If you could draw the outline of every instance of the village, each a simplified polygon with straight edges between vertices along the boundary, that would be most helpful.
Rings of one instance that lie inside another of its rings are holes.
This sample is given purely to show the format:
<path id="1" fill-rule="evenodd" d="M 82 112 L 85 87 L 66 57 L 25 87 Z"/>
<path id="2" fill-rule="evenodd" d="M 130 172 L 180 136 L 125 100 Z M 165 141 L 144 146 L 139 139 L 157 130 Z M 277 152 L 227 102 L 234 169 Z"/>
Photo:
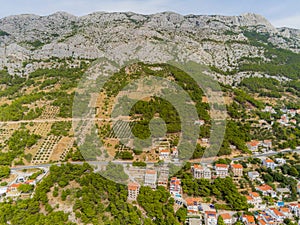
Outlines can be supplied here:
<path id="1" fill-rule="evenodd" d="M 274 170 L 278 167 L 286 163 L 286 159 L 282 158 L 274 158 L 274 160 L 267 158 L 260 158 L 260 165 L 248 163 L 246 169 L 242 164 L 234 162 L 227 164 L 217 163 L 213 165 L 208 165 L 192 164 L 190 171 L 194 179 L 206 179 L 213 183 L 216 178 L 222 178 L 231 177 L 241 193 L 245 196 L 250 207 L 248 212 L 229 211 L 216 208 L 213 202 L 209 202 L 202 198 L 189 196 L 183 192 L 182 181 L 176 177 L 172 177 L 168 180 L 168 169 L 165 167 L 147 169 L 143 169 L 139 178 L 143 178 L 142 186 L 150 186 L 153 190 L 159 186 L 163 186 L 168 190 L 171 196 L 175 201 L 175 209 L 182 207 L 186 207 L 188 212 L 188 217 L 186 223 L 192 225 L 200 224 L 211 225 L 217 225 L 220 216 L 226 225 L 234 224 L 239 221 L 243 224 L 250 225 L 254 224 L 265 225 L 275 225 L 283 224 L 285 219 L 288 219 L 300 223 L 299 219 L 300 215 L 300 202 L 285 202 L 284 200 L 290 197 L 291 191 L 289 187 L 281 188 L 281 185 L 275 185 L 272 187 L 264 182 L 261 172 L 256 171 L 260 168 Z M 133 202 L 137 200 L 141 184 L 137 182 L 128 184 L 128 200 Z M 254 188 L 240 188 L 241 181 L 247 179 L 255 185 Z M 298 179 L 297 188 L 298 200 L 300 193 L 300 183 Z M 271 197 L 274 201 L 269 201 Z"/>

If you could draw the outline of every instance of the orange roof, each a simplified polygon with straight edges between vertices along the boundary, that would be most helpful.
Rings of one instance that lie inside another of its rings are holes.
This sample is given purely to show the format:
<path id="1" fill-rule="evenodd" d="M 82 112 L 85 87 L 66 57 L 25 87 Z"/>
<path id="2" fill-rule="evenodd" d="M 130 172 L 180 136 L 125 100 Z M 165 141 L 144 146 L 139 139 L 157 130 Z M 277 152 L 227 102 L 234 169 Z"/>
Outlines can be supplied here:
<path id="1" fill-rule="evenodd" d="M 140 186 L 136 183 L 129 183 L 128 186 L 128 190 L 137 190 L 139 187 Z"/>
<path id="2" fill-rule="evenodd" d="M 240 164 L 232 164 L 231 166 L 236 169 L 243 169 L 243 166 Z"/>
<path id="3" fill-rule="evenodd" d="M 260 222 L 259 223 L 262 225 L 266 225 L 267 223 L 262 219 L 258 221 Z"/>
<path id="4" fill-rule="evenodd" d="M 146 170 L 146 174 L 156 174 L 156 171 L 154 170 Z"/>
<path id="5" fill-rule="evenodd" d="M 247 143 L 248 144 L 254 147 L 259 145 L 260 142 L 256 140 L 253 140 Z"/>
<path id="6" fill-rule="evenodd" d="M 254 197 L 260 197 L 259 193 L 255 192 L 250 192 L 249 194 L 253 196 Z"/>
<path id="7" fill-rule="evenodd" d="M 252 197 L 247 195 L 246 197 L 248 201 L 250 201 L 254 199 Z"/>
<path id="8" fill-rule="evenodd" d="M 224 168 L 228 168 L 228 165 L 224 164 L 216 164 L 216 167 Z"/>
<path id="9" fill-rule="evenodd" d="M 266 185 L 259 186 L 258 189 L 262 191 L 274 190 L 271 188 L 273 187 L 268 186 L 270 185 L 264 184 Z"/>
<path id="10" fill-rule="evenodd" d="M 274 161 L 270 159 L 269 159 L 264 160 L 268 163 L 274 163 Z"/>
<path id="11" fill-rule="evenodd" d="M 200 198 L 194 198 L 190 197 L 192 198 L 187 198 L 185 199 L 188 206 L 189 205 L 194 205 L 195 202 L 198 202 L 196 203 L 200 202 Z"/>
<path id="12" fill-rule="evenodd" d="M 275 208 L 271 208 L 272 211 L 278 216 L 284 216 L 282 213 Z"/>
<path id="13" fill-rule="evenodd" d="M 244 215 L 243 217 L 250 223 L 254 223 L 255 221 L 254 217 L 250 215 Z"/>
<path id="14" fill-rule="evenodd" d="M 281 208 L 280 207 L 280 211 L 288 213 L 289 212 L 290 212 L 289 208 L 285 207 Z"/>
<path id="15" fill-rule="evenodd" d="M 224 219 L 222 220 L 231 219 L 231 215 L 229 213 L 226 213 L 219 215 Z"/>
<path id="16" fill-rule="evenodd" d="M 273 141 L 269 140 L 264 140 L 264 143 L 271 143 Z"/>
<path id="17" fill-rule="evenodd" d="M 170 151 L 166 149 L 164 149 L 159 152 L 163 153 L 170 153 Z"/>
<path id="18" fill-rule="evenodd" d="M 22 184 L 19 183 L 15 183 L 10 186 L 12 188 L 17 188 Z"/>
<path id="19" fill-rule="evenodd" d="M 194 164 L 193 168 L 194 167 L 196 169 L 202 169 L 203 167 L 202 166 L 198 164 Z"/>

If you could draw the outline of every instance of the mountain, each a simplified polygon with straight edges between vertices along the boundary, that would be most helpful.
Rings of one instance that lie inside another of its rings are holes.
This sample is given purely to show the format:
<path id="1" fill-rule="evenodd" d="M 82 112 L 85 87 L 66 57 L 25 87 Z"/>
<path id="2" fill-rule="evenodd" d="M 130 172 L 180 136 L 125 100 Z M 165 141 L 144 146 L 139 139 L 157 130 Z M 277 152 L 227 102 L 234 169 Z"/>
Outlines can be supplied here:
<path id="1" fill-rule="evenodd" d="M 226 16 L 212 15 L 208 16 L 194 15 L 182 15 L 171 12 L 166 12 L 149 15 L 144 15 L 132 13 L 115 13 L 97 12 L 81 17 L 77 17 L 64 12 L 58 12 L 48 16 L 28 15 L 28 14 L 6 17 L 0 20 L 0 69 L 7 68 L 9 73 L 25 76 L 38 68 L 53 67 L 52 63 L 44 63 L 54 58 L 77 58 L 92 59 L 107 57 L 113 60 L 123 61 L 136 58 L 149 62 L 165 62 L 171 59 L 190 59 L 209 66 L 214 70 L 210 73 L 222 82 L 230 84 L 239 83 L 242 78 L 250 76 L 261 76 L 276 75 L 276 79 L 283 80 L 290 78 L 284 74 L 262 69 L 252 70 L 243 65 L 254 61 L 263 64 L 272 62 L 274 58 L 279 58 L 277 54 L 282 49 L 288 52 L 288 57 L 298 55 L 300 48 L 300 30 L 285 28 L 276 28 L 262 16 L 249 13 L 238 16 Z M 274 53 L 274 49 L 278 51 Z"/>

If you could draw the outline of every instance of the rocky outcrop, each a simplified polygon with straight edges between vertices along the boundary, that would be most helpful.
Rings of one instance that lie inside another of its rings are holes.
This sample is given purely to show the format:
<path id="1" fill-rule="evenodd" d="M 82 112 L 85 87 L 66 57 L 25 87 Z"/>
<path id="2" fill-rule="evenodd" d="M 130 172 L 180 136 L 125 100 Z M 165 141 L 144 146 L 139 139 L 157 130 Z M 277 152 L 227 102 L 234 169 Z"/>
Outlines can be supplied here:
<path id="1" fill-rule="evenodd" d="M 242 33 L 246 30 L 267 33 L 269 37 L 268 41 L 279 47 L 289 49 L 295 52 L 299 52 L 300 32 L 294 29 L 284 28 L 276 29 L 262 16 L 250 13 L 239 16 L 221 16 L 217 15 L 205 16 L 190 15 L 184 16 L 171 12 L 166 12 L 149 15 L 144 15 L 132 13 L 113 13 L 97 12 L 81 17 L 77 17 L 64 12 L 59 12 L 48 16 L 26 15 L 10 16 L 0 20 L 0 59 L 0 69 L 7 66 L 9 73 L 23 76 L 43 65 L 37 61 L 44 61 L 53 57 L 62 58 L 79 58 L 92 59 L 107 57 L 112 60 L 125 61 L 129 59 L 138 59 L 150 62 L 163 62 L 173 59 L 190 59 L 206 65 L 213 65 L 222 70 L 227 71 L 234 70 L 244 58 L 260 58 L 268 62 L 262 47 L 250 45 L 248 39 Z"/>

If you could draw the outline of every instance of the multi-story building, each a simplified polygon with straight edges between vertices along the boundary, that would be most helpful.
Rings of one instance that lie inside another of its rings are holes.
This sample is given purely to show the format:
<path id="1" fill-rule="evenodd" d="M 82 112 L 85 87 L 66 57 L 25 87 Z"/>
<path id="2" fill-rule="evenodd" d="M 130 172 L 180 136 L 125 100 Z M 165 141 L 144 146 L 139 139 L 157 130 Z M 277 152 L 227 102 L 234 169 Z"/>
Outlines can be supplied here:
<path id="1" fill-rule="evenodd" d="M 216 176 L 222 178 L 224 178 L 228 176 L 228 170 L 229 166 L 225 164 L 216 164 L 215 166 Z"/>
<path id="2" fill-rule="evenodd" d="M 258 148 L 260 144 L 260 142 L 256 140 L 251 140 L 253 141 L 247 142 L 247 146 L 250 151 L 258 151 Z"/>
<path id="3" fill-rule="evenodd" d="M 231 164 L 231 169 L 233 173 L 233 175 L 239 177 L 243 176 L 243 166 L 240 164 Z"/>
<path id="4" fill-rule="evenodd" d="M 248 196 L 247 197 L 246 195 L 248 204 L 252 204 L 254 207 L 254 209 L 257 209 L 262 210 L 266 208 L 266 207 L 265 203 L 264 205 L 262 199 L 259 194 L 260 193 L 254 192 L 250 192 Z"/>
<path id="5" fill-rule="evenodd" d="M 226 225 L 230 225 L 233 224 L 233 220 L 231 215 L 228 213 L 224 213 L 219 215 L 223 218 L 223 220 Z"/>
<path id="6" fill-rule="evenodd" d="M 145 175 L 144 185 L 147 186 L 152 187 L 150 188 L 154 189 L 156 188 L 157 176 L 157 172 L 154 170 L 148 170 L 150 169 L 146 170 Z"/>
<path id="7" fill-rule="evenodd" d="M 255 225 L 255 220 L 253 216 L 249 215 L 243 215 L 242 220 L 245 225 Z"/>
<path id="8" fill-rule="evenodd" d="M 181 197 L 182 193 L 181 184 L 181 180 L 176 177 L 172 177 L 170 183 L 170 194 L 175 197 Z"/>
<path id="9" fill-rule="evenodd" d="M 202 167 L 201 165 L 195 164 L 196 165 L 192 166 L 192 171 L 194 178 L 198 179 L 203 178 L 207 179 L 211 179 L 211 171 L 210 169 L 206 167 Z"/>
<path id="10" fill-rule="evenodd" d="M 217 225 L 217 217 L 216 212 L 212 211 L 206 211 L 204 217 L 205 215 L 205 225 Z"/>
<path id="11" fill-rule="evenodd" d="M 268 159 L 263 160 L 262 164 L 263 162 L 263 166 L 266 166 L 267 168 L 271 168 L 272 170 L 275 169 L 275 165 L 276 166 L 274 161 L 270 159 L 266 158 Z"/>
<path id="12" fill-rule="evenodd" d="M 200 198 L 194 198 L 190 197 L 192 198 L 186 198 L 185 200 L 187 208 L 188 213 L 191 214 L 198 214 L 200 205 L 201 205 Z"/>
<path id="13" fill-rule="evenodd" d="M 263 185 L 262 185 L 258 187 L 256 187 L 256 190 L 262 192 L 263 195 L 266 196 L 270 195 L 272 197 L 276 197 L 276 193 L 271 186 L 270 186 L 266 184 L 265 184 Z"/>
<path id="14" fill-rule="evenodd" d="M 139 193 L 140 185 L 136 183 L 129 183 L 128 186 L 128 199 L 131 200 L 136 200 Z"/>

